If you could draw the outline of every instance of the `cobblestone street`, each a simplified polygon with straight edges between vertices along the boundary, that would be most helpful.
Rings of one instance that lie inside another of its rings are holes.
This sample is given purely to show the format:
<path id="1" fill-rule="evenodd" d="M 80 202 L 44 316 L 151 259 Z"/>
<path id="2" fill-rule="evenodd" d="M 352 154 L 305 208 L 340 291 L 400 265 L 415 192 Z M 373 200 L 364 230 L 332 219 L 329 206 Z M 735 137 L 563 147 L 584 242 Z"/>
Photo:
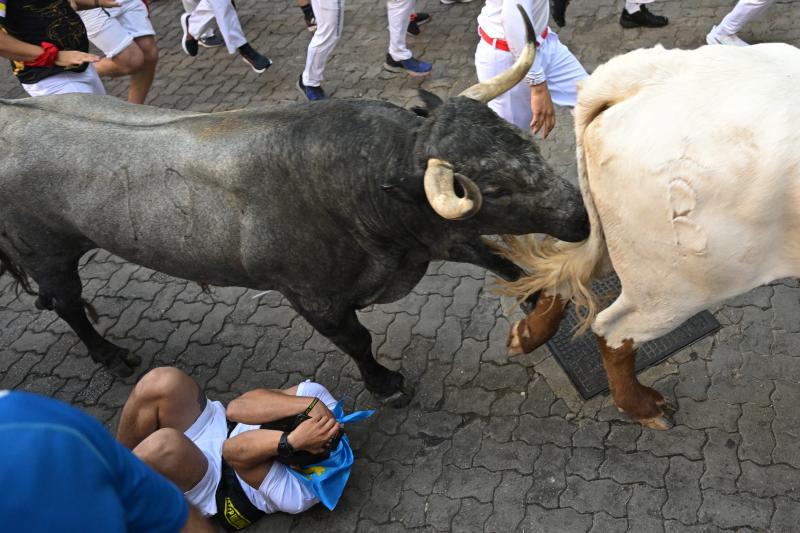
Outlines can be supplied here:
<path id="1" fill-rule="evenodd" d="M 318 505 L 303 515 L 271 514 L 249 530 L 255 532 L 490 531 L 559 532 L 798 531 L 800 512 L 800 283 L 790 279 L 756 289 L 711 311 L 722 324 L 721 331 L 680 352 L 639 377 L 678 403 L 675 428 L 659 433 L 629 423 L 603 395 L 584 403 L 546 348 L 510 360 L 505 354 L 509 323 L 520 313 L 492 292 L 492 276 L 477 267 L 437 262 L 411 294 L 396 303 L 369 308 L 358 316 L 373 334 L 378 361 L 403 373 L 416 390 L 411 406 L 399 409 L 381 407 L 375 416 L 348 429 L 356 458 L 349 485 L 334 513 Z M 112 429 L 135 380 L 150 368 L 174 364 L 192 375 L 212 398 L 226 401 L 254 387 L 287 387 L 309 378 L 326 385 L 350 410 L 379 407 L 364 389 L 354 363 L 309 326 L 276 291 L 256 299 L 254 290 L 214 287 L 205 295 L 198 285 L 157 273 L 101 251 L 87 254 L 81 272 L 85 296 L 101 314 L 97 329 L 112 341 L 140 355 L 144 361 L 132 378 L 117 379 L 91 361 L 74 332 L 52 312 L 38 312 L 31 296 L 15 294 L 9 275 L 0 279 L 0 388 L 18 388 L 50 395 L 82 408 Z M 155 0 L 150 4 L 161 57 L 149 104 L 164 107 L 208 112 L 293 102 L 303 99 L 295 87 L 310 36 L 295 2 L 236 1 L 243 27 L 254 46 L 276 63 L 261 76 L 223 48 L 205 49 L 194 59 L 180 51 L 179 1 Z M 417 9 L 434 17 L 409 44 L 416 56 L 434 63 L 433 75 L 423 81 L 382 71 L 388 38 L 384 2 L 348 1 L 343 37 L 326 70 L 325 90 L 334 98 L 359 97 L 384 99 L 406 106 L 418 104 L 418 86 L 444 97 L 453 96 L 475 81 L 473 60 L 481 2 L 444 5 L 435 0 L 419 0 Z M 705 35 L 732 7 L 735 0 L 657 1 L 651 9 L 670 18 L 667 28 L 622 30 L 618 22 L 622 0 L 572 0 L 560 38 L 590 70 L 618 53 L 653 45 L 692 48 L 705 43 Z M 800 45 L 800 10 L 793 1 L 781 0 L 740 35 L 750 42 L 780 41 Z M 559 109 L 555 134 L 538 144 L 551 166 L 575 181 L 573 123 L 568 111 Z M 0 84 L 1 97 L 18 98 L 25 95 L 7 67 Z M 109 93 L 125 98 L 128 79 L 105 81 Z"/>

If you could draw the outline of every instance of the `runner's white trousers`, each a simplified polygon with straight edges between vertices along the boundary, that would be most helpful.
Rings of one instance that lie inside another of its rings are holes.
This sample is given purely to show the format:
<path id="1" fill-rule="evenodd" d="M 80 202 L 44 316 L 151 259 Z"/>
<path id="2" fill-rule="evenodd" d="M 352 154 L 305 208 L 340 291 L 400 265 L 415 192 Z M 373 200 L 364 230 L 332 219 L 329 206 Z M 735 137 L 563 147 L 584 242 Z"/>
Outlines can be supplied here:
<path id="1" fill-rule="evenodd" d="M 213 29 L 215 22 L 225 42 L 229 54 L 234 54 L 239 47 L 247 43 L 237 14 L 231 0 L 182 0 L 185 12 L 190 13 L 189 24 L 189 33 L 196 38 L 206 36 Z"/>

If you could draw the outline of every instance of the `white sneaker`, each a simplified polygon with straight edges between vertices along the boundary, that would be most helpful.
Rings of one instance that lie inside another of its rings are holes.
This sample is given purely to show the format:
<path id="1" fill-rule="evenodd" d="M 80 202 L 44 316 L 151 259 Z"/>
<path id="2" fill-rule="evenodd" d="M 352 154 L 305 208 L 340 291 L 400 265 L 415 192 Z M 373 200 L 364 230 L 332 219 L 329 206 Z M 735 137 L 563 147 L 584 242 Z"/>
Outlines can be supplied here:
<path id="1" fill-rule="evenodd" d="M 750 44 L 741 39 L 736 35 L 724 35 L 717 33 L 717 27 L 713 26 L 711 31 L 706 35 L 706 42 L 711 45 L 717 44 L 722 45 L 744 47 Z"/>

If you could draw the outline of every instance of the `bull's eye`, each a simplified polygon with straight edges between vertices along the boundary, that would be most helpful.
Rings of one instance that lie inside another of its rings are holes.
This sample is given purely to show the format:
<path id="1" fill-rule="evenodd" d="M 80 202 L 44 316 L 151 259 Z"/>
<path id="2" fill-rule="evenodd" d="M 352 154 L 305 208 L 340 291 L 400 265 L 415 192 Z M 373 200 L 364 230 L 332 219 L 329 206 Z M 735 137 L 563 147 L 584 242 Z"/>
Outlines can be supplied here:
<path id="1" fill-rule="evenodd" d="M 482 191 L 483 196 L 495 198 L 503 196 L 510 194 L 508 190 L 502 187 L 498 186 L 489 186 Z"/>

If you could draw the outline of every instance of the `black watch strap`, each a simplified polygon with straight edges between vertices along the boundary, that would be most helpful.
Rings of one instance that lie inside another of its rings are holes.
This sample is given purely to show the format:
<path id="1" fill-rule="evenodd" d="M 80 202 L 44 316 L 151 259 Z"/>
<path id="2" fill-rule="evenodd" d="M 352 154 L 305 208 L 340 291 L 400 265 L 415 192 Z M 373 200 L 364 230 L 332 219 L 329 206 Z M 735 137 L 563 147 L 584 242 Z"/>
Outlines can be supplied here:
<path id="1" fill-rule="evenodd" d="M 277 449 L 278 455 L 283 458 L 288 458 L 294 453 L 294 449 L 288 441 L 288 432 L 283 432 L 280 438 Z"/>

